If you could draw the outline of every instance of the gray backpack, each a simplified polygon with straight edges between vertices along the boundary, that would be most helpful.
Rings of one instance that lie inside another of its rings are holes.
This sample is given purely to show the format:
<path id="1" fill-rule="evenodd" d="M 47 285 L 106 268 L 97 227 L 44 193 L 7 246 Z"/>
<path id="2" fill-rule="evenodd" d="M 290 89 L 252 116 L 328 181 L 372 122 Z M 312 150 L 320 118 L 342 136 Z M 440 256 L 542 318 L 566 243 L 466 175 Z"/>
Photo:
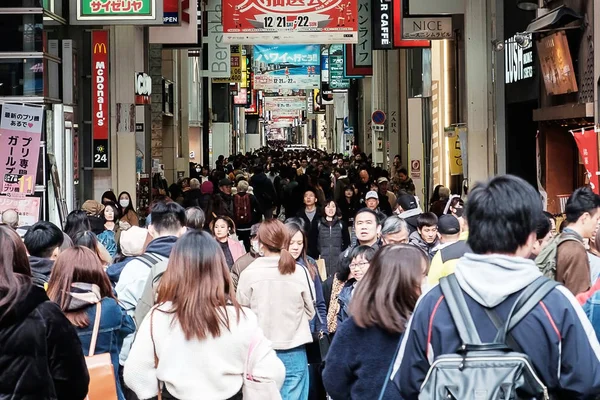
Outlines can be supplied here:
<path id="1" fill-rule="evenodd" d="M 154 253 L 146 253 L 136 258 L 136 259 L 146 264 L 149 268 L 149 276 L 144 287 L 141 298 L 138 301 L 135 311 L 134 317 L 137 327 L 139 327 L 145 317 L 156 302 L 156 289 L 161 278 L 167 267 L 169 259 L 158 254 Z"/>
<path id="2" fill-rule="evenodd" d="M 419 400 L 513 400 L 550 399 L 548 389 L 537 375 L 529 358 L 513 339 L 509 332 L 551 291 L 559 284 L 547 278 L 540 277 L 524 290 L 513 305 L 507 321 L 503 322 L 492 308 L 485 311 L 499 331 L 493 343 L 482 344 L 463 293 L 454 274 L 440 280 L 441 288 L 456 327 L 459 333 L 462 344 L 455 354 L 448 354 L 437 357 L 431 367 L 421 387 Z"/>
<path id="3" fill-rule="evenodd" d="M 540 253 L 535 260 L 536 264 L 544 276 L 556 280 L 556 272 L 558 251 L 558 247 L 563 243 L 569 241 L 575 241 L 583 245 L 580 239 L 575 234 L 567 232 L 563 232 L 552 240 Z"/>

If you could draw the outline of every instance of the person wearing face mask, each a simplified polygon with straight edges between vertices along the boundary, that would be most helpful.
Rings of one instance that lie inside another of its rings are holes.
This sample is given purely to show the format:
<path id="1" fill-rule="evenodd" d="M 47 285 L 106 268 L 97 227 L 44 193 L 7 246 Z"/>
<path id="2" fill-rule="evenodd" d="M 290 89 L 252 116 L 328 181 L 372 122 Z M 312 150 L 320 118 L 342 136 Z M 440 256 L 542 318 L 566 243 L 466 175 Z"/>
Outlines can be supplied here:
<path id="1" fill-rule="evenodd" d="M 260 256 L 260 252 L 257 234 L 261 224 L 258 223 L 251 226 L 250 233 L 250 251 L 235 261 L 231 270 L 231 275 L 234 287 L 234 289 L 237 289 L 238 282 L 241 274 L 250 264 Z"/>
<path id="2" fill-rule="evenodd" d="M 422 283 L 428 263 L 423 253 L 411 246 L 402 244 L 385 246 L 371 260 L 370 268 L 354 292 L 350 306 L 350 316 L 347 322 L 339 326 L 329 351 L 323 374 L 323 381 L 329 395 L 334 399 L 374 399 L 378 397 L 386 380 L 385 375 L 394 359 L 394 354 L 403 335 L 411 315 L 422 292 Z M 390 383 L 383 391 L 383 399 L 399 399 L 400 395 L 396 387 Z"/>
<path id="3" fill-rule="evenodd" d="M 131 195 L 127 192 L 123 191 L 119 196 L 119 204 L 121 208 L 121 222 L 127 223 L 131 226 L 139 226 L 139 219 L 133 205 Z"/>

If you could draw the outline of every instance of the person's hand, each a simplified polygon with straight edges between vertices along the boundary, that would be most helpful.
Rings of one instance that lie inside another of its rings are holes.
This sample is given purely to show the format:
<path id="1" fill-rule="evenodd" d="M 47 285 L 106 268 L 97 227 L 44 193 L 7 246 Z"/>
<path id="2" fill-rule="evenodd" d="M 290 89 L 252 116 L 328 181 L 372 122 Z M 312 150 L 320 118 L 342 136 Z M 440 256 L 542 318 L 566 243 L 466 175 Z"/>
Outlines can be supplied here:
<path id="1" fill-rule="evenodd" d="M 120 221 L 119 223 L 120 229 L 125 231 L 131 228 L 131 226 L 128 222 Z"/>

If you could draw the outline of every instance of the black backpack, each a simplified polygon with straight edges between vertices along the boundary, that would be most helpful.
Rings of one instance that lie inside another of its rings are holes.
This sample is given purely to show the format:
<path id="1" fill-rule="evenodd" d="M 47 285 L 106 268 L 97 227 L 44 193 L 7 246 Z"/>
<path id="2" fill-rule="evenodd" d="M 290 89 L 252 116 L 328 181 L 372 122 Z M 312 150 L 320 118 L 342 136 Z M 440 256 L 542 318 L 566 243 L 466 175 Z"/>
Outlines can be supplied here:
<path id="1" fill-rule="evenodd" d="M 526 316 L 531 312 L 544 297 L 556 287 L 558 283 L 542 276 L 536 280 L 519 295 L 510 312 L 507 321 L 501 321 L 495 310 L 486 308 L 486 312 L 499 331 L 493 343 L 482 343 L 468 307 L 462 290 L 454 274 L 440 280 L 441 288 L 455 325 L 459 333 L 462 344 L 454 354 L 448 354 L 437 357 L 431 366 L 421 387 L 419 400 L 457 400 L 470 399 L 493 400 L 528 400 L 535 399 L 546 400 L 550 398 L 547 388 L 538 376 L 529 358 L 511 336 L 509 332 Z"/>

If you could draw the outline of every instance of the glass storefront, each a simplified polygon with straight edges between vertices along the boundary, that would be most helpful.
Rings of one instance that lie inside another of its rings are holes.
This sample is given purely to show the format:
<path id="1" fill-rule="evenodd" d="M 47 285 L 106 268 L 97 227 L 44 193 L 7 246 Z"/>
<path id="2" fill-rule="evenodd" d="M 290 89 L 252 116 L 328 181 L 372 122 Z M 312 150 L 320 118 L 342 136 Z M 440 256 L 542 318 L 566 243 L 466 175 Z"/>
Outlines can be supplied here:
<path id="1" fill-rule="evenodd" d="M 2 39 L 0 42 L 0 52 L 42 52 L 44 48 L 43 34 L 44 30 L 42 14 L 25 14 L 21 15 L 7 14 L 0 14 L 0 36 Z"/>

